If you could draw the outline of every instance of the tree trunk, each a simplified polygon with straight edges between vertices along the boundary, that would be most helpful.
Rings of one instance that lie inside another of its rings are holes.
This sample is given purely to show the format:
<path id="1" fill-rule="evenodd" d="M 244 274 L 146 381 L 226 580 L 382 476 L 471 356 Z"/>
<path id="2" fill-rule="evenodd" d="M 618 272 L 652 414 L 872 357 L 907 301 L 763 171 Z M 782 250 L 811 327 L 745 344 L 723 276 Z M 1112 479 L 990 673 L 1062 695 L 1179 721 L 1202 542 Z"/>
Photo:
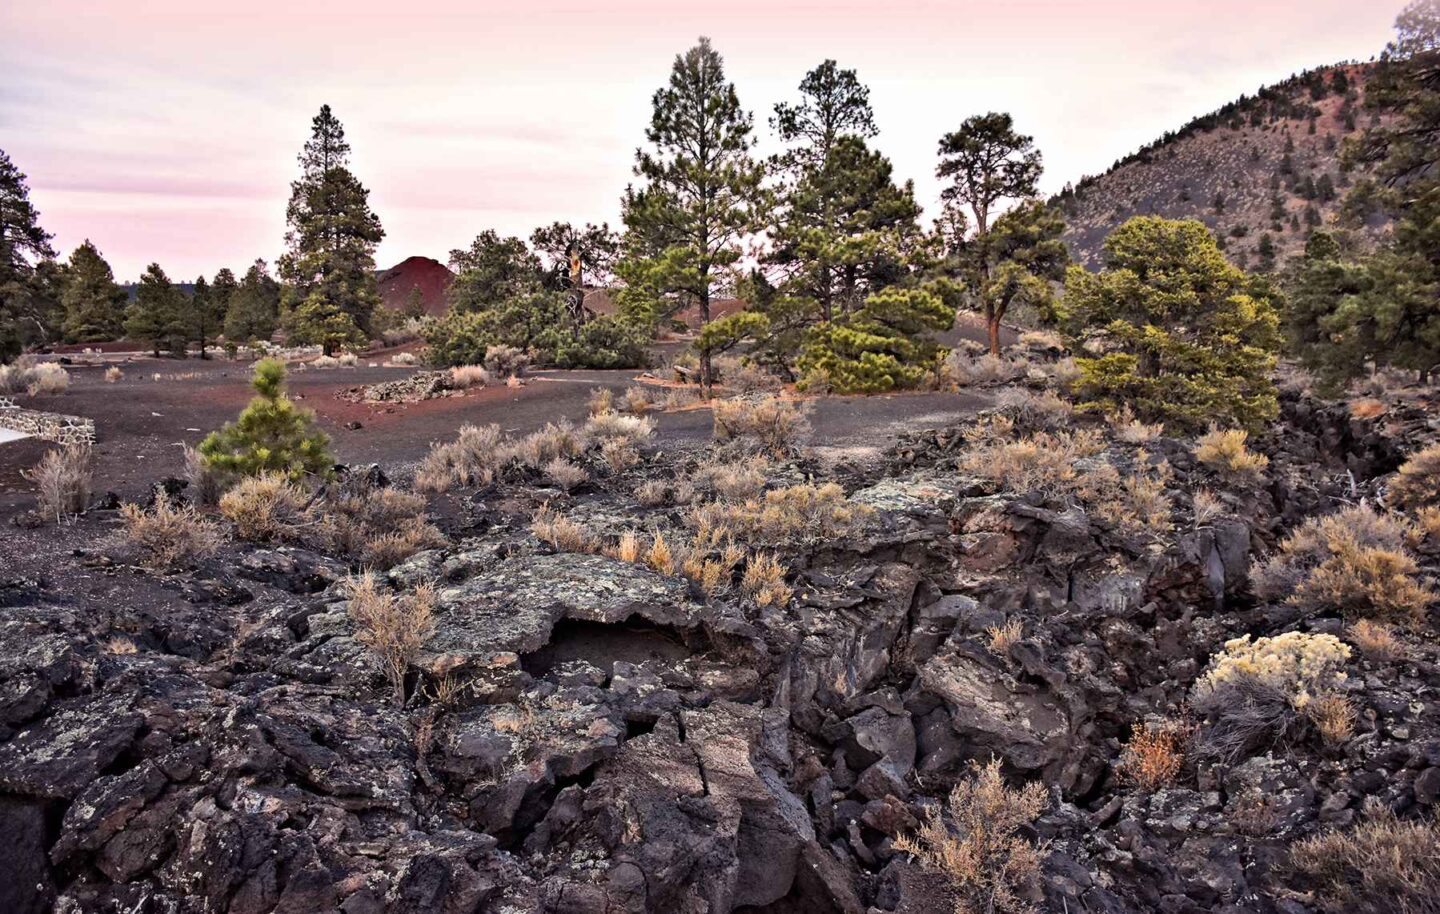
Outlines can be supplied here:
<path id="1" fill-rule="evenodd" d="M 999 357 L 1001 353 L 1000 339 L 1001 319 L 999 315 L 995 314 L 987 317 L 987 333 L 990 352 L 994 356 Z"/>
<path id="2" fill-rule="evenodd" d="M 708 349 L 701 349 L 699 355 L 699 367 L 701 379 L 702 395 L 705 399 L 710 399 L 712 384 L 712 369 L 711 354 Z M 708 284 L 708 276 L 702 274 L 702 280 L 704 287 L 699 300 L 700 322 L 701 331 L 710 323 L 710 298 Z"/>

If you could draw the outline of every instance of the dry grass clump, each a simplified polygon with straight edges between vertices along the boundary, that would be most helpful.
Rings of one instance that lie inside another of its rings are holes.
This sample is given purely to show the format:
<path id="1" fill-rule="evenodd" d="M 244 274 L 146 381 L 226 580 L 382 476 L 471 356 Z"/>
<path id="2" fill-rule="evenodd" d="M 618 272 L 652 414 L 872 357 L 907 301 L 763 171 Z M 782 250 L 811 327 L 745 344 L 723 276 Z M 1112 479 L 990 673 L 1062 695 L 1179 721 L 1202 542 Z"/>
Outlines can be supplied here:
<path id="1" fill-rule="evenodd" d="M 661 532 L 656 531 L 653 540 L 644 555 L 644 563 L 658 573 L 668 575 L 674 574 L 676 569 L 676 557 L 674 551 Z"/>
<path id="2" fill-rule="evenodd" d="M 803 408 L 794 403 L 775 398 L 756 400 L 738 399 L 717 400 L 712 403 L 713 436 L 716 441 L 740 440 L 752 444 L 764 452 L 778 456 L 793 453 L 810 433 L 811 426 Z"/>
<path id="3" fill-rule="evenodd" d="M 285 538 L 303 523 L 306 494 L 283 474 L 268 474 L 257 477 L 246 477 L 219 499 L 219 512 L 235 524 L 236 535 L 243 540 L 261 542 Z"/>
<path id="4" fill-rule="evenodd" d="M 1290 850 L 1290 863 L 1295 875 L 1304 881 L 1323 911 L 1329 914 L 1437 914 L 1440 910 L 1440 828 L 1433 819 L 1398 820 L 1391 811 L 1377 811 L 1347 832 L 1335 830 L 1322 833 L 1296 843 Z"/>
<path id="5" fill-rule="evenodd" d="M 1166 491 L 1171 478 L 1171 469 L 1165 461 L 1154 465 L 1148 464 L 1148 455 L 1141 450 L 1137 463 L 1137 469 L 1123 476 L 1106 463 L 1080 475 L 1078 494 L 1095 516 L 1109 523 L 1122 534 L 1160 536 L 1170 530 L 1173 505 Z"/>
<path id="6" fill-rule="evenodd" d="M 1021 829 L 1034 823 L 1047 804 L 1047 795 L 1043 785 L 1033 782 L 1016 791 L 1008 787 L 1002 777 L 999 759 L 975 770 L 972 776 L 954 787 L 945 806 L 952 824 L 947 824 L 941 811 L 929 810 L 915 835 L 901 835 L 895 842 L 896 850 L 914 855 L 922 864 L 945 873 L 957 893 L 955 914 L 1026 914 L 1036 908 L 1025 896 L 1039 877 L 1043 850 L 1018 835 Z"/>
<path id="7" fill-rule="evenodd" d="M 602 443 L 610 439 L 623 439 L 637 445 L 649 439 L 654 434 L 654 423 L 650 418 L 607 412 L 590 416 L 580 432 L 585 439 Z"/>
<path id="8" fill-rule="evenodd" d="M 1007 663 L 1010 663 L 1010 652 L 1012 647 L 1020 642 L 1023 637 L 1023 627 L 1019 619 L 1011 619 L 1003 625 L 996 625 L 988 626 L 985 631 L 987 641 L 986 648 L 994 655 Z"/>
<path id="9" fill-rule="evenodd" d="M 1385 413 L 1389 409 L 1383 401 L 1373 398 L 1367 397 L 1352 401 L 1349 405 L 1349 411 L 1352 418 L 1366 420 L 1377 418 Z"/>
<path id="10" fill-rule="evenodd" d="M 494 377 L 507 378 L 519 378 L 530 364 L 530 356 L 519 348 L 502 345 L 495 345 L 487 348 L 484 360 L 484 366 Z"/>
<path id="11" fill-rule="evenodd" d="M 1073 414 L 1074 406 L 1049 390 L 1036 393 L 1024 388 L 1015 387 L 1002 390 L 996 398 L 996 408 L 1003 414 L 1011 418 L 1020 428 L 1049 429 L 1061 424 Z"/>
<path id="12" fill-rule="evenodd" d="M 771 392 L 782 388 L 782 380 L 774 374 L 748 359 L 728 357 L 715 358 L 715 368 L 718 372 L 722 383 L 728 389 L 742 395 Z"/>
<path id="13" fill-rule="evenodd" d="M 608 388 L 593 388 L 590 393 L 587 403 L 589 416 L 595 416 L 614 412 L 614 392 Z"/>
<path id="14" fill-rule="evenodd" d="M 646 480 L 636 487 L 635 498 L 642 506 L 651 507 L 658 507 L 669 503 L 671 491 L 670 487 L 664 482 L 659 480 Z"/>
<path id="15" fill-rule="evenodd" d="M 119 510 L 124 523 L 123 536 L 128 545 L 135 549 L 141 562 L 156 569 L 165 570 L 189 564 L 212 554 L 220 547 L 221 535 L 215 524 L 206 520 L 189 505 L 176 506 L 164 493 L 157 492 L 153 507 L 149 511 L 134 503 L 123 504 Z"/>
<path id="16" fill-rule="evenodd" d="M 722 561 L 706 558 L 693 552 L 686 557 L 681 569 L 682 573 L 696 584 L 706 596 L 713 596 L 729 582 L 734 567 Z"/>
<path id="17" fill-rule="evenodd" d="M 414 352 L 401 352 L 390 355 L 386 364 L 397 367 L 411 367 L 417 365 L 419 361 Z M 386 343 L 390 342 L 387 338 Z"/>
<path id="18" fill-rule="evenodd" d="M 816 539 L 839 539 L 857 532 L 873 512 L 869 507 L 849 502 L 838 484 L 826 483 L 819 486 L 804 484 L 768 491 L 761 498 L 751 498 L 741 502 L 713 502 L 693 507 L 689 519 L 701 541 L 714 542 L 730 538 L 774 544 Z"/>
<path id="19" fill-rule="evenodd" d="M 1147 424 L 1136 419 L 1128 403 L 1117 413 L 1109 418 L 1109 424 L 1116 439 L 1126 444 L 1141 445 L 1152 442 L 1164 434 L 1164 423 Z"/>
<path id="20" fill-rule="evenodd" d="M 28 394 L 32 397 L 36 396 L 62 393 L 68 388 L 70 377 L 68 372 L 58 364 L 52 363 L 40 363 L 35 366 L 26 388 Z"/>
<path id="21" fill-rule="evenodd" d="M 498 472 L 513 454 L 498 425 L 493 424 L 482 426 L 467 424 L 461 426 L 454 441 L 434 445 L 417 470 L 415 478 L 415 488 L 425 492 L 444 492 L 454 486 L 486 485 L 493 481 Z"/>
<path id="22" fill-rule="evenodd" d="M 621 403 L 622 410 L 637 416 L 643 416 L 655 406 L 647 389 L 639 386 L 631 386 L 624 393 Z"/>
<path id="23" fill-rule="evenodd" d="M 1202 526 L 1226 513 L 1225 503 L 1211 491 L 1203 487 L 1196 490 L 1192 496 L 1192 508 L 1195 526 Z"/>
<path id="24" fill-rule="evenodd" d="M 794 591 L 784 582 L 785 568 L 774 556 L 767 553 L 757 553 L 748 559 L 741 583 L 741 591 L 762 607 L 770 606 L 783 607 L 789 604 Z"/>
<path id="25" fill-rule="evenodd" d="M 124 378 L 124 371 L 118 366 L 111 366 L 106 369 L 104 376 L 104 380 L 108 383 L 116 383 Z"/>
<path id="26" fill-rule="evenodd" d="M 633 564 L 639 562 L 642 554 L 642 547 L 640 537 L 633 531 L 627 531 L 621 535 L 617 545 L 608 551 L 609 555 L 621 561 Z"/>
<path id="27" fill-rule="evenodd" d="M 1367 506 L 1355 506 L 1325 517 L 1309 519 L 1282 542 L 1276 555 L 1252 568 L 1252 586 L 1261 599 L 1283 600 L 1310 613 L 1333 612 L 1349 618 L 1374 618 L 1391 621 L 1421 621 L 1435 594 L 1417 579 L 1418 565 L 1405 546 L 1414 529 L 1402 520 L 1379 514 Z"/>
<path id="28" fill-rule="evenodd" d="M 444 545 L 445 537 L 425 516 L 426 503 L 422 496 L 390 487 L 373 487 L 361 480 L 343 485 L 311 509 L 315 520 L 314 537 L 330 551 L 346 556 L 364 567 L 387 569 L 422 551 Z"/>
<path id="29" fill-rule="evenodd" d="M 769 461 L 761 455 L 754 455 L 747 458 L 729 461 L 711 459 L 700 462 L 690 479 L 700 490 L 711 492 L 723 499 L 742 500 L 759 497 L 767 481 L 766 471 L 769 467 Z"/>
<path id="30" fill-rule="evenodd" d="M 524 465 L 538 470 L 557 458 L 574 458 L 583 453 L 584 445 L 572 424 L 565 418 L 556 422 L 549 422 L 541 429 L 527 435 L 509 449 L 501 448 L 502 465 L 511 453 Z"/>
<path id="31" fill-rule="evenodd" d="M 1022 348 L 1052 350 L 1059 351 L 1065 348 L 1064 340 L 1058 332 L 1051 330 L 1030 330 L 1022 332 L 1017 339 L 1017 345 Z"/>
<path id="32" fill-rule="evenodd" d="M 450 385 L 453 389 L 462 390 L 478 387 L 488 386 L 492 381 L 489 371 L 481 365 L 466 365 L 450 368 Z"/>
<path id="33" fill-rule="evenodd" d="M 1135 730 L 1120 756 L 1118 765 L 1120 778 L 1146 792 L 1151 792 L 1174 785 L 1182 772 L 1188 751 L 1195 734 L 1194 726 L 1185 722 L 1166 719 L 1154 724 L 1147 724 Z"/>
<path id="34" fill-rule="evenodd" d="M 1440 506 L 1440 443 L 1425 448 L 1410 456 L 1400 468 L 1389 484 L 1388 499 L 1396 507 L 1409 510 Z"/>
<path id="35" fill-rule="evenodd" d="M 1002 490 L 1020 493 L 1039 492 L 1048 496 L 1057 496 L 1074 493 L 1080 474 L 1077 461 L 1101 453 L 1104 441 L 1098 431 L 1090 429 L 1056 433 L 1041 432 L 1019 439 L 1008 437 L 1012 426 L 1008 421 L 992 422 L 977 428 L 977 443 L 963 457 L 960 464 L 962 471 L 990 482 Z"/>
<path id="36" fill-rule="evenodd" d="M 1391 626 L 1367 619 L 1360 619 L 1348 628 L 1348 638 L 1360 651 L 1363 656 L 1374 662 L 1385 662 L 1405 658 L 1408 654 L 1408 648 Z"/>
<path id="37" fill-rule="evenodd" d="M 601 443 L 601 456 L 611 473 L 618 474 L 640 462 L 640 454 L 631 441 L 624 438 L 608 438 Z"/>
<path id="38" fill-rule="evenodd" d="M 566 492 L 571 492 L 583 485 L 589 480 L 589 475 L 583 468 L 562 457 L 557 457 L 545 465 L 544 474 L 549 481 Z"/>
<path id="39" fill-rule="evenodd" d="M 92 451 L 87 445 L 70 445 L 47 452 L 33 468 L 23 471 L 22 475 L 35 485 L 38 508 L 44 516 L 53 516 L 58 524 L 62 524 L 69 518 L 85 511 L 90 499 L 92 484 Z"/>
<path id="40" fill-rule="evenodd" d="M 399 595 L 379 589 L 374 574 L 367 572 L 347 580 L 347 612 L 357 626 L 356 639 L 375 653 L 381 661 L 397 704 L 403 706 L 406 700 L 405 680 L 407 672 L 433 631 L 433 612 L 437 596 L 432 585 L 420 585 L 411 594 Z"/>
<path id="41" fill-rule="evenodd" d="M 537 538 L 549 544 L 557 550 L 568 552 L 594 552 L 594 544 L 584 528 L 555 511 L 546 504 L 532 518 L 531 530 Z"/>
<path id="42" fill-rule="evenodd" d="M 1305 705 L 1304 711 L 1327 745 L 1336 746 L 1343 744 L 1354 736 L 1357 714 L 1353 703 L 1344 696 L 1336 694 L 1327 694 L 1314 699 Z"/>
<path id="43" fill-rule="evenodd" d="M 986 386 L 1013 382 L 1026 377 L 1032 366 L 1028 359 L 1021 357 L 997 357 L 987 352 L 979 356 L 973 356 L 957 348 L 948 355 L 941 368 L 942 377 L 953 387 Z"/>
<path id="44" fill-rule="evenodd" d="M 189 491 L 194 504 L 204 507 L 217 506 L 224 489 L 223 474 L 204 458 L 198 449 L 185 445 L 183 451 L 186 478 L 189 483 Z"/>
<path id="45" fill-rule="evenodd" d="M 1248 432 L 1238 429 L 1223 430 L 1213 428 L 1198 439 L 1194 454 L 1196 459 L 1234 484 L 1252 484 L 1259 481 L 1269 464 L 1269 457 L 1249 451 L 1246 446 Z"/>

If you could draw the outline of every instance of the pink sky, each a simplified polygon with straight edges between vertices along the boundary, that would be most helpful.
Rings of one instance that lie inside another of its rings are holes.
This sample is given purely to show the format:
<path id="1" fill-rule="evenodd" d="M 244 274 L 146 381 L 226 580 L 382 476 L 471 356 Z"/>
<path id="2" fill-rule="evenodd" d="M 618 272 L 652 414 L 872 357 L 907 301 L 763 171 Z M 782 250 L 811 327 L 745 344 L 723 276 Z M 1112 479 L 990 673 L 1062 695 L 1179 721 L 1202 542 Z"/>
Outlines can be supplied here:
<path id="1" fill-rule="evenodd" d="M 332 104 L 354 147 L 353 164 L 388 232 L 376 258 L 382 268 L 416 253 L 442 259 L 487 227 L 519 235 L 555 220 L 618 222 L 619 201 L 648 119 L 650 94 L 665 80 L 672 57 L 705 33 L 725 57 L 743 104 L 755 113 L 762 152 L 773 147 L 766 122 L 775 102 L 792 98 L 805 71 L 830 56 L 868 82 L 881 132 L 875 143 L 915 185 L 928 219 L 936 210 L 936 139 L 973 113 L 1008 110 L 1045 153 L 1047 192 L 1096 171 L 1161 133 L 1244 93 L 1310 66 L 1373 55 L 1386 41 L 1401 0 L 1366 3 L 1336 0 L 1133 0 L 970 2 L 935 0 L 731 0 L 727 3 L 549 0 L 509 3 L 439 0 L 218 4 L 201 0 L 132 3 L 49 0 L 0 4 L 0 145 L 29 177 L 33 200 L 63 254 L 89 236 L 126 280 L 156 260 L 176 279 L 279 254 L 288 188 L 311 118 L 322 102 Z"/>

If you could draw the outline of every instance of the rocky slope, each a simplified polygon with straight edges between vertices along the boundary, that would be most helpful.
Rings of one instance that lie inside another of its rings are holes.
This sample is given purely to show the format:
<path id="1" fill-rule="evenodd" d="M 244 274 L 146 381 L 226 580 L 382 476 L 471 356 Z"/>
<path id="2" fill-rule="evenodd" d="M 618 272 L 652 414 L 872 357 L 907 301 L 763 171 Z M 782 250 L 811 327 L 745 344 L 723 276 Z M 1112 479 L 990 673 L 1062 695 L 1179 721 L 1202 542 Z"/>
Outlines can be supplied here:
<path id="1" fill-rule="evenodd" d="M 1363 96 L 1370 65 L 1354 64 L 1319 69 L 1266 88 L 1196 120 L 1117 163 L 1103 175 L 1085 178 L 1055 198 L 1066 214 L 1068 226 L 1065 238 L 1076 260 L 1096 267 L 1105 235 L 1133 214 L 1199 219 L 1216 231 L 1237 263 L 1252 269 L 1263 266 L 1260 238 L 1269 234 L 1279 262 L 1303 249 L 1304 239 L 1315 225 L 1333 222 L 1346 189 L 1356 176 L 1342 169 L 1340 159 L 1344 142 L 1370 124 L 1371 113 L 1364 108 Z"/>
<path id="2" fill-rule="evenodd" d="M 954 906 L 952 883 L 894 847 L 977 761 L 999 757 L 1012 781 L 1044 784 L 1047 808 L 1024 837 L 1044 842 L 1042 875 L 1024 894 L 1043 912 L 1303 912 L 1316 910 L 1284 867 L 1286 848 L 1301 835 L 1352 821 L 1367 800 L 1403 812 L 1431 805 L 1440 791 L 1440 726 L 1431 696 L 1440 683 L 1434 640 L 1417 639 L 1406 659 L 1350 662 L 1347 694 L 1363 711 L 1353 736 L 1334 747 L 1307 731 L 1222 761 L 1192 759 L 1167 787 L 1144 791 L 1118 775 L 1121 747 L 1150 715 L 1179 713 L 1208 660 L 1228 639 L 1244 633 L 1340 632 L 1340 620 L 1253 598 L 1249 564 L 1304 518 L 1371 495 L 1428 428 L 1425 409 L 1399 405 L 1370 420 L 1290 394 L 1278 431 L 1260 444 L 1272 461 L 1258 485 L 1228 486 L 1172 439 L 1137 446 L 1108 438 L 1098 459 L 1128 468 L 1162 456 L 1172 467 L 1170 534 L 1139 537 L 1073 500 L 997 486 L 961 471 L 960 460 L 988 434 L 981 422 L 901 441 L 882 465 L 834 470 L 861 522 L 840 537 L 801 536 L 780 550 L 795 599 L 763 606 L 727 586 L 708 596 L 688 580 L 600 554 L 558 551 L 529 532 L 535 506 L 548 501 L 595 538 L 611 542 L 625 530 L 683 535 L 683 508 L 642 506 L 632 493 L 640 482 L 692 480 L 696 455 L 650 453 L 640 465 L 564 495 L 532 478 L 451 494 L 435 504 L 452 542 L 392 568 L 385 581 L 400 590 L 437 582 L 436 626 L 410 677 L 411 702 L 399 708 L 347 611 L 341 563 L 303 547 L 232 544 L 191 571 L 158 577 L 107 557 L 105 510 L 94 511 L 46 561 L 0 583 L 0 834 L 0 909 L 9 912 L 696 912 L 942 912 Z M 804 458 L 772 466 L 770 485 L 791 484 L 825 469 Z M 1192 492 L 1213 487 L 1223 507 L 1197 517 Z M 1020 636 L 998 647 L 992 631 L 1017 622 Z M 1011 407 L 1018 429 L 1035 417 Z"/>

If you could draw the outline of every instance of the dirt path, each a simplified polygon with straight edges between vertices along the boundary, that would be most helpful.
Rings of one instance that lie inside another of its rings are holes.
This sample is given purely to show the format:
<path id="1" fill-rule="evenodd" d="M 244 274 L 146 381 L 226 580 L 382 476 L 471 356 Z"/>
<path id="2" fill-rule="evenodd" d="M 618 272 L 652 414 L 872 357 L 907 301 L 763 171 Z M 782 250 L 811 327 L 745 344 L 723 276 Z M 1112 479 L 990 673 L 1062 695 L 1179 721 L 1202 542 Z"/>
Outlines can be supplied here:
<path id="1" fill-rule="evenodd" d="M 134 498 L 158 478 L 183 472 L 182 444 L 194 445 L 241 410 L 250 397 L 248 366 L 225 362 L 178 362 L 143 360 L 125 366 L 126 378 L 107 384 L 99 368 L 73 367 L 71 388 L 61 395 L 19 400 L 22 405 L 95 418 L 98 431 L 96 489 Z M 563 417 L 578 423 L 585 419 L 590 391 L 599 386 L 619 392 L 634 383 L 635 371 L 576 371 L 536 373 L 520 388 L 500 386 L 467 392 L 465 396 L 394 405 L 354 403 L 335 396 L 344 388 L 403 377 L 408 369 L 362 367 L 355 369 L 292 371 L 289 384 L 292 396 L 316 413 L 342 462 L 399 465 L 419 460 L 435 441 L 449 439 L 463 423 L 497 423 L 508 432 L 523 434 Z M 947 425 L 973 414 L 989 402 L 987 397 L 969 394 L 923 393 L 888 396 L 827 398 L 811 401 L 812 445 L 854 455 L 875 452 L 902 430 Z M 28 507 L 30 487 L 19 471 L 34 464 L 49 445 L 33 439 L 0 444 L 0 515 Z M 686 444 L 707 441 L 711 433 L 710 411 L 702 408 L 656 415 L 658 443 Z"/>

